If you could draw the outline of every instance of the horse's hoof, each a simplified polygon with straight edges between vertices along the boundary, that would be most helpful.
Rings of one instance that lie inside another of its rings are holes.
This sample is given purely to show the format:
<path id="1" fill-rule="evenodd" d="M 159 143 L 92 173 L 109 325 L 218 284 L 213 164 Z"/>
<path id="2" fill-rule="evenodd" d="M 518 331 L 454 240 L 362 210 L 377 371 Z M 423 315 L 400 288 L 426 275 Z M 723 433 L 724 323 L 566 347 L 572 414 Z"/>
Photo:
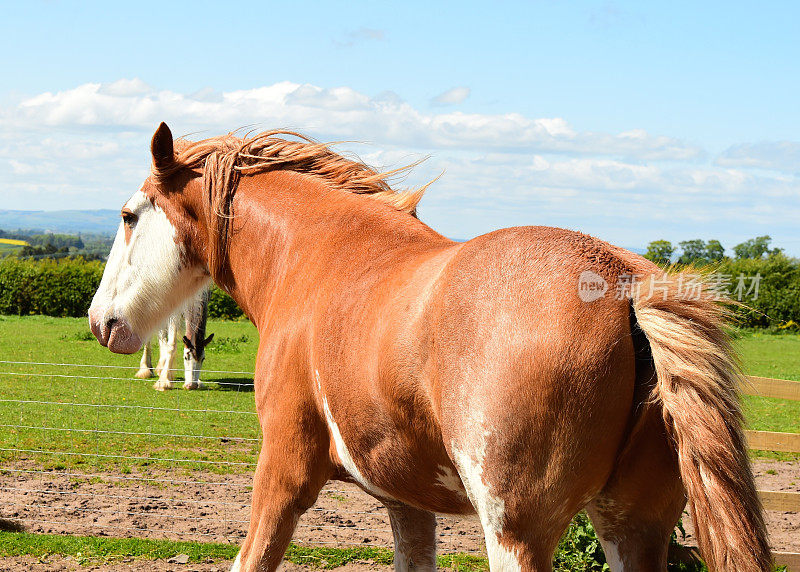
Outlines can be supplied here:
<path id="1" fill-rule="evenodd" d="M 203 382 L 186 382 L 183 384 L 183 388 L 187 390 L 196 390 L 201 389 L 205 386 L 201 383 Z"/>
<path id="2" fill-rule="evenodd" d="M 153 376 L 153 373 L 151 369 L 147 368 L 142 368 L 135 373 L 135 377 L 141 379 L 147 379 Z"/>
<path id="3" fill-rule="evenodd" d="M 153 388 L 159 391 L 164 391 L 173 389 L 173 383 L 170 381 L 164 381 L 160 380 L 154 384 Z"/>

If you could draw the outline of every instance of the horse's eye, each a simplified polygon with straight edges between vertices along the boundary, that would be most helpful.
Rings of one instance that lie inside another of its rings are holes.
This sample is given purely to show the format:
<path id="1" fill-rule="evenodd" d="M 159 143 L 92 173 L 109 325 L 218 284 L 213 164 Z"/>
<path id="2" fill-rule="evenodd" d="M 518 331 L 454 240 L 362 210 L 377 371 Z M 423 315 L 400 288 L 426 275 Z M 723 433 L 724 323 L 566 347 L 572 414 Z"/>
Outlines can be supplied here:
<path id="1" fill-rule="evenodd" d="M 126 210 L 121 212 L 122 219 L 125 225 L 132 226 L 136 222 L 138 217 L 132 212 Z"/>

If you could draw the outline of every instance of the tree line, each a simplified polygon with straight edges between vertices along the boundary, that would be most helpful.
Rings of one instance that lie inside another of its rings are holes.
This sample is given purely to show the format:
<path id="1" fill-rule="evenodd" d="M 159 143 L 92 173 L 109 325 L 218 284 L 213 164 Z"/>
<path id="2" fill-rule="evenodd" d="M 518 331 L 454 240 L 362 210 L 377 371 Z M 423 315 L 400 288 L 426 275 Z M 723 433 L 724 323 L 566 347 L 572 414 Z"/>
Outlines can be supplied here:
<path id="1" fill-rule="evenodd" d="M 13 254 L 20 258 L 45 259 L 73 258 L 80 257 L 86 260 L 105 260 L 109 254 L 114 238 L 104 234 L 90 233 L 84 233 L 76 235 L 53 233 L 31 230 L 25 230 L 7 231 L 0 228 L 0 237 L 25 241 L 29 244 L 8 254 Z"/>
<path id="2" fill-rule="evenodd" d="M 675 262 L 682 265 L 705 265 L 720 262 L 726 259 L 725 250 L 720 241 L 712 239 L 707 242 L 701 239 L 694 239 L 679 242 L 677 248 L 668 240 L 657 240 L 649 243 L 644 257 L 658 264 L 669 264 Z M 769 248 L 772 240 L 769 234 L 749 239 L 733 247 L 733 260 L 758 260 L 784 253 L 782 248 Z"/>

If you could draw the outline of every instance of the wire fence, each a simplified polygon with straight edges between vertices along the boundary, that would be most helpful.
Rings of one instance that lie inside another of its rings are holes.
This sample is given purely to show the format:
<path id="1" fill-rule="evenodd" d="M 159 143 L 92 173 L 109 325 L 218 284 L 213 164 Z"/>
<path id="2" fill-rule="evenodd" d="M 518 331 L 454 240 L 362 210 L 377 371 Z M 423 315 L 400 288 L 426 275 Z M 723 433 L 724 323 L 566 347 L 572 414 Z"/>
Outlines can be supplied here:
<path id="1" fill-rule="evenodd" d="M 251 371 L 203 370 L 207 391 L 154 392 L 149 381 L 134 378 L 135 366 L 0 360 L 0 518 L 18 521 L 32 531 L 78 534 L 167 538 L 176 540 L 240 542 L 247 530 L 252 479 L 261 439 L 252 392 Z M 294 540 L 309 544 L 391 546 L 392 536 L 385 508 L 358 488 L 344 483 L 328 483 L 314 507 L 299 521 Z M 440 551 L 482 552 L 484 539 L 477 521 L 438 517 Z"/>

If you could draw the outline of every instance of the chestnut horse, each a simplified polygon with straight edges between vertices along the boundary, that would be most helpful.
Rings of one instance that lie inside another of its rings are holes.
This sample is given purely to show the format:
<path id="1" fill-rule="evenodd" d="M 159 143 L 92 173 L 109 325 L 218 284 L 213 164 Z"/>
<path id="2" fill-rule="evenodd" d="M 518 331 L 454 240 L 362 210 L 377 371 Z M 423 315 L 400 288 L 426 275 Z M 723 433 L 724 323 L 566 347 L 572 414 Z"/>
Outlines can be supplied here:
<path id="1" fill-rule="evenodd" d="M 688 497 L 703 556 L 713 571 L 769 570 L 770 555 L 760 506 L 747 459 L 737 389 L 741 377 L 725 333 L 724 313 L 708 292 L 687 296 L 682 276 L 665 277 L 646 259 L 583 234 L 547 227 L 509 228 L 455 244 L 414 217 L 422 190 L 397 192 L 386 183 L 386 176 L 296 134 L 270 132 L 244 139 L 229 135 L 198 142 L 175 141 L 163 123 L 152 138 L 152 174 L 122 209 L 122 221 L 104 276 L 89 313 L 90 326 L 100 343 L 116 353 L 135 352 L 158 324 L 211 279 L 231 294 L 260 332 L 255 372 L 255 399 L 263 440 L 254 480 L 250 527 L 232 570 L 276 570 L 298 522 L 329 478 L 354 482 L 387 505 L 395 541 L 395 569 L 435 569 L 435 513 L 476 514 L 481 519 L 491 570 L 549 571 L 555 547 L 573 515 L 584 508 L 593 520 L 612 570 L 665 570 L 669 537 Z"/>

